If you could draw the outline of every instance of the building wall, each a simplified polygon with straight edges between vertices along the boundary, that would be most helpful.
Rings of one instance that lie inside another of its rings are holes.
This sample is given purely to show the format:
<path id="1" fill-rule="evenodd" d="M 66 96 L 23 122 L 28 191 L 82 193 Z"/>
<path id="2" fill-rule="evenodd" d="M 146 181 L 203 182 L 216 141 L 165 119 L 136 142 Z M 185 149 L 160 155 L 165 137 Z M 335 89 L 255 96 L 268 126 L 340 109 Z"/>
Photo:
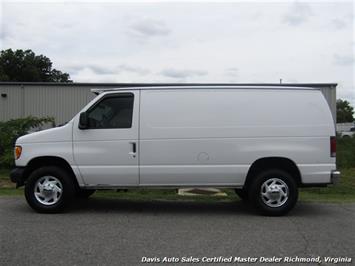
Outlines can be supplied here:
<path id="1" fill-rule="evenodd" d="M 28 85 L 0 83 L 0 121 L 5 121 L 11 119 L 29 116 L 43 117 L 50 116 L 55 118 L 56 125 L 62 124 L 68 121 L 86 105 L 91 100 L 96 96 L 89 90 L 95 88 L 107 88 L 118 87 L 118 85 L 112 84 L 90 84 L 80 85 L 76 84 L 70 85 L 49 85 L 43 84 Z M 334 121 L 336 121 L 336 87 L 332 85 L 328 86 L 324 85 L 324 87 L 318 86 L 324 95 L 329 105 L 333 115 Z M 7 94 L 6 98 L 2 97 L 1 94 Z"/>
<path id="2" fill-rule="evenodd" d="M 24 108 L 23 101 L 24 97 L 22 89 L 18 86 L 1 86 L 0 89 L 0 121 L 4 121 L 15 118 L 22 117 L 23 117 L 24 112 Z M 2 97 L 7 94 L 7 97 Z"/>
<path id="3" fill-rule="evenodd" d="M 78 111 L 92 99 L 96 96 L 91 92 L 89 87 L 54 86 L 12 86 L 7 85 L 3 86 L 0 86 L 0 94 L 7 93 L 7 98 L 0 97 L 0 121 L 5 121 L 11 119 L 33 115 L 31 116 L 42 117 L 49 116 L 54 117 L 57 125 L 64 123 L 71 119 Z"/>
<path id="4" fill-rule="evenodd" d="M 333 116 L 334 123 L 336 123 L 336 87 L 334 86 L 330 86 L 328 87 L 321 87 L 320 89 L 328 103 Z"/>

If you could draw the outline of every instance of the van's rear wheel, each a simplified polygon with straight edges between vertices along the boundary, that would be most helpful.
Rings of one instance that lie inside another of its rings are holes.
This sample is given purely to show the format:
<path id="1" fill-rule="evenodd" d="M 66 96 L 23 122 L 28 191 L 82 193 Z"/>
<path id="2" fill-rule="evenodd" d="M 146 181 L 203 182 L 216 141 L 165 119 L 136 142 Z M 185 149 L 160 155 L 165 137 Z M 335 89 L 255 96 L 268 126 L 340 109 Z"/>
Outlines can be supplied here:
<path id="1" fill-rule="evenodd" d="M 261 211 L 264 215 L 277 216 L 283 215 L 289 212 L 295 205 L 297 201 L 298 197 L 298 190 L 297 185 L 293 177 L 288 173 L 282 170 L 273 169 L 275 170 L 268 170 L 260 173 L 255 179 L 251 185 L 249 191 L 249 198 L 252 202 L 255 207 Z"/>
<path id="2" fill-rule="evenodd" d="M 52 166 L 45 166 L 37 169 L 33 171 L 29 177 L 25 186 L 25 196 L 28 203 L 33 209 L 39 212 L 46 213 L 53 213 L 62 211 L 70 201 L 74 194 L 74 185 L 72 180 L 69 174 L 64 170 L 60 168 Z"/>

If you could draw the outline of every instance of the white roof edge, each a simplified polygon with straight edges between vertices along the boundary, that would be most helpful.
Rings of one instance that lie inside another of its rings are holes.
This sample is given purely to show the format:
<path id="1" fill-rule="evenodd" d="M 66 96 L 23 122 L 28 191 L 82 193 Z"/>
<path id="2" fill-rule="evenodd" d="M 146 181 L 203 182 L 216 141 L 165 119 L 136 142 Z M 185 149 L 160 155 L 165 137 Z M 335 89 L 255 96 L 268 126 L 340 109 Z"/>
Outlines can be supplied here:
<path id="1" fill-rule="evenodd" d="M 299 86 L 301 87 L 290 86 L 284 85 L 286 86 L 271 86 L 245 85 L 235 86 L 237 85 L 229 86 L 208 85 L 204 86 L 203 85 L 199 86 L 196 86 L 183 85 L 179 86 L 163 86 L 141 87 L 128 87 L 108 88 L 104 88 L 102 89 L 94 88 L 90 90 L 94 93 L 95 93 L 99 94 L 105 92 L 123 91 L 138 90 L 153 90 L 186 89 L 265 89 L 286 90 L 284 89 L 291 90 L 320 90 L 319 88 L 309 87 L 305 87 Z"/>

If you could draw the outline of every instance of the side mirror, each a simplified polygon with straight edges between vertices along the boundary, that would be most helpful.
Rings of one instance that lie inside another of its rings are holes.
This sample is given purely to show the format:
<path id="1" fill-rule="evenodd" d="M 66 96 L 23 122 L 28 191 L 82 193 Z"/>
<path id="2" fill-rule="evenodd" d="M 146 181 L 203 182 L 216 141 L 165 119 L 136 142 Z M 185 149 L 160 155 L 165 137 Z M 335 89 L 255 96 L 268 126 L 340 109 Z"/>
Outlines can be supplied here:
<path id="1" fill-rule="evenodd" d="M 88 116 L 86 112 L 82 112 L 81 114 L 80 112 L 79 123 L 79 129 L 87 129 L 89 126 L 89 121 Z"/>

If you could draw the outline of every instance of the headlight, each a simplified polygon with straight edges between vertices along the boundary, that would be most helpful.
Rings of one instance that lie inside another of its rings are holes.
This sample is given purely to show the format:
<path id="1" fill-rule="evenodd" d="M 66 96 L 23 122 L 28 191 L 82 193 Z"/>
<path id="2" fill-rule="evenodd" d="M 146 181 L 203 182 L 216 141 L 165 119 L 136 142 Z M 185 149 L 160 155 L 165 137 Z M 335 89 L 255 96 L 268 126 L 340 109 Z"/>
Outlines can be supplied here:
<path id="1" fill-rule="evenodd" d="M 21 155 L 22 151 L 22 147 L 20 146 L 15 146 L 15 160 L 19 159 Z"/>

